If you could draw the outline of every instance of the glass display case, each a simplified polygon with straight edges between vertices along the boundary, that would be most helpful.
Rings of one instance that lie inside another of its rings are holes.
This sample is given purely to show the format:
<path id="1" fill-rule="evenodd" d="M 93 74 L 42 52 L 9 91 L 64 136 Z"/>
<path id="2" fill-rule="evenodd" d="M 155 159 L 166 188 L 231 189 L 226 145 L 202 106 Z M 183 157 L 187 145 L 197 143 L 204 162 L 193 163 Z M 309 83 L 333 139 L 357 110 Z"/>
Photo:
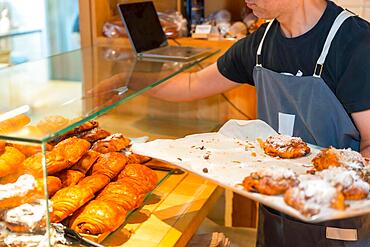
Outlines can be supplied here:
<path id="1" fill-rule="evenodd" d="M 174 178 L 168 178 L 178 170 L 155 162 L 145 167 L 153 167 L 160 171 L 156 171 L 156 179 L 136 182 L 127 178 L 129 171 L 120 164 L 145 162 L 146 157 L 135 156 L 125 149 L 133 141 L 143 141 L 156 138 L 180 137 L 187 134 L 211 131 L 217 129 L 223 122 L 215 115 L 223 109 L 214 109 L 206 113 L 182 112 L 190 107 L 185 105 L 168 103 L 145 96 L 145 92 L 162 83 L 175 75 L 188 69 L 198 69 L 202 63 L 215 54 L 217 50 L 210 52 L 207 56 L 190 62 L 145 60 L 137 59 L 130 50 L 121 48 L 93 47 L 70 52 L 0 70 L 0 206 L 2 211 L 0 245 L 17 246 L 48 246 L 65 241 L 63 233 L 70 228 L 97 242 L 107 241 L 107 245 L 122 245 L 154 211 L 172 203 L 158 204 L 167 198 L 172 202 L 186 201 L 188 205 L 172 211 L 168 217 L 175 219 L 164 225 L 163 230 L 151 246 L 157 246 L 171 229 L 167 225 L 184 224 L 177 220 L 180 216 L 195 217 L 187 214 L 187 210 L 194 210 L 194 206 L 190 202 L 196 195 L 197 205 L 206 205 L 220 193 L 212 183 L 208 182 L 200 189 L 195 181 L 198 179 L 181 173 Z M 131 181 L 136 192 L 127 192 L 137 199 L 134 204 L 128 199 L 125 205 L 115 205 L 114 202 L 94 203 L 102 206 L 93 209 L 86 204 L 99 193 L 99 197 L 95 199 L 102 198 L 108 186 L 114 181 L 118 183 L 121 172 L 124 179 Z M 82 224 L 79 220 L 80 216 L 91 209 L 91 222 Z M 106 218 L 101 219 L 97 216 L 104 210 Z M 154 181 L 155 187 L 142 185 Z M 150 197 L 146 194 L 154 188 Z M 195 195 L 190 189 L 198 190 Z M 133 169 L 135 174 L 141 171 Z M 143 218 L 143 212 L 148 215 Z"/>

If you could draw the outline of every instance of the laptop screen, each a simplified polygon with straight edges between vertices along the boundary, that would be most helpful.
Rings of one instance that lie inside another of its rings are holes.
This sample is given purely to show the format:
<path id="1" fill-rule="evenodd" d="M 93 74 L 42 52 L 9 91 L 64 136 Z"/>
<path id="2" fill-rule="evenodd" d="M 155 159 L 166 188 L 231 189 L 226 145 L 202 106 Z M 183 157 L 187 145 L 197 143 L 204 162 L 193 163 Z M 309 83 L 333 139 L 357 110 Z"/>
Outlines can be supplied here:
<path id="1" fill-rule="evenodd" d="M 118 8 L 132 43 L 137 53 L 161 47 L 167 45 L 167 41 L 154 6 L 153 2 L 140 2 L 136 3 L 120 4 L 119 3 Z"/>

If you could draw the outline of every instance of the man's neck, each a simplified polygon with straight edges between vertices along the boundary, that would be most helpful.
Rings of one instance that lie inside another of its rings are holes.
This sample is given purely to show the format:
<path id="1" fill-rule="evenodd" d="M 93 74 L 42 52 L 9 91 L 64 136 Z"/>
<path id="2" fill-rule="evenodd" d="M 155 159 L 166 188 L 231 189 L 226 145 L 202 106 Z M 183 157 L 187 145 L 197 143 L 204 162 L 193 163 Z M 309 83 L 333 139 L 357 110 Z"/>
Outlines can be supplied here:
<path id="1" fill-rule="evenodd" d="M 288 38 L 293 38 L 302 35 L 312 29 L 318 22 L 323 14 L 325 10 L 327 5 L 327 1 L 317 0 L 311 1 L 302 1 L 298 4 L 294 8 L 290 13 L 283 14 L 276 19 L 279 21 L 282 33 Z"/>

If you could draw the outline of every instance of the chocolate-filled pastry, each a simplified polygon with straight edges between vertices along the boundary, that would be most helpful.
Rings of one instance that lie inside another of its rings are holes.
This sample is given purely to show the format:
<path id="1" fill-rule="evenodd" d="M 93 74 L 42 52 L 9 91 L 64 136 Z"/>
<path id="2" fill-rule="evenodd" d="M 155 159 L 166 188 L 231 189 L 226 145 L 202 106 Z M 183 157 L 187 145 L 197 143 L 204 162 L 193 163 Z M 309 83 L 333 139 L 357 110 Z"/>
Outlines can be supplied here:
<path id="1" fill-rule="evenodd" d="M 92 150 L 87 151 L 78 162 L 78 163 L 74 165 L 69 169 L 78 171 L 84 174 L 88 173 L 87 172 L 97 160 L 100 156 L 100 153 L 96 152 Z"/>
<path id="2" fill-rule="evenodd" d="M 101 190 L 102 189 L 110 182 L 110 178 L 103 174 L 97 174 L 89 176 L 88 176 L 82 179 L 78 184 L 78 185 L 83 187 L 87 187 L 93 190 L 94 194 Z"/>
<path id="3" fill-rule="evenodd" d="M 359 200 L 366 199 L 369 193 L 370 185 L 362 179 L 356 172 L 352 170 L 348 170 L 342 167 L 331 167 L 316 174 L 333 185 L 333 186 L 341 188 L 341 192 L 342 191 L 346 200 Z"/>
<path id="4" fill-rule="evenodd" d="M 128 177 L 132 178 L 138 181 L 140 181 L 140 184 L 148 190 L 144 193 L 146 193 L 152 190 L 156 187 L 158 180 L 157 174 L 154 171 L 147 167 L 143 165 L 139 164 L 127 164 L 125 168 L 118 176 L 118 180 Z"/>
<path id="5" fill-rule="evenodd" d="M 49 197 L 52 197 L 56 192 L 62 188 L 62 184 L 61 180 L 57 177 L 52 176 L 48 176 L 47 178 L 48 192 Z"/>
<path id="6" fill-rule="evenodd" d="M 352 170 L 358 173 L 361 177 L 365 178 L 368 174 L 368 167 L 367 163 L 361 154 L 357 152 L 350 149 L 337 149 L 332 147 L 325 149 L 321 150 L 312 161 L 313 164 L 316 170 L 319 171 L 326 169 L 330 167 L 343 167 L 347 169 Z"/>
<path id="7" fill-rule="evenodd" d="M 18 178 L 16 182 L 12 183 L 4 184 L 0 185 L 0 209 L 4 209 L 13 208 L 25 203 L 33 202 L 37 199 L 44 198 L 44 192 L 43 179 L 35 179 L 32 175 L 24 174 Z"/>
<path id="8" fill-rule="evenodd" d="M 63 141 L 56 145 L 52 151 L 46 152 L 46 162 L 48 174 L 52 175 L 62 170 L 67 169 L 76 163 L 88 150 L 91 144 L 85 140 L 73 137 Z M 41 177 L 43 173 L 42 164 L 42 153 L 38 153 L 24 160 L 23 166 L 26 171 L 37 177 Z"/>
<path id="9" fill-rule="evenodd" d="M 271 195 L 277 195 L 282 194 L 288 189 L 293 186 L 297 183 L 297 175 L 290 169 L 278 167 L 269 168 L 262 168 L 256 171 L 257 172 L 252 172 L 249 176 L 244 179 L 243 184 L 244 188 L 248 191 L 253 192 L 257 192 L 262 194 Z"/>
<path id="10" fill-rule="evenodd" d="M 93 144 L 92 149 L 93 150 L 102 153 L 116 152 L 122 150 L 128 146 L 130 145 L 130 140 L 122 135 L 122 134 L 117 133 L 109 136 L 104 139 L 100 140 L 99 140 Z"/>
<path id="11" fill-rule="evenodd" d="M 99 174 L 103 174 L 107 176 L 111 179 L 115 177 L 122 171 L 125 166 L 127 161 L 126 156 L 120 153 L 114 152 L 110 153 L 102 154 L 99 158 L 97 162 L 93 165 L 92 170 L 92 175 Z"/>
<path id="12" fill-rule="evenodd" d="M 60 142 L 64 140 L 73 136 L 79 135 L 81 133 L 92 129 L 98 127 L 98 122 L 94 120 L 89 120 L 91 121 L 86 122 L 75 128 L 60 136 L 56 138 L 50 142 L 51 145 L 55 145 Z"/>
<path id="13" fill-rule="evenodd" d="M 112 134 L 108 131 L 100 128 L 95 128 L 88 131 L 83 132 L 77 135 L 78 138 L 84 139 L 90 142 L 91 143 L 93 143 L 101 139 L 103 139 L 111 135 Z"/>
<path id="14" fill-rule="evenodd" d="M 52 204 L 52 212 L 50 212 L 50 216 L 51 222 L 59 222 L 71 215 L 82 206 L 89 201 L 94 197 L 94 192 L 91 188 L 78 185 L 74 185 L 76 186 L 67 187 L 60 190 L 51 198 Z"/>
<path id="15" fill-rule="evenodd" d="M 142 164 L 147 162 L 151 160 L 151 158 L 150 157 L 137 154 L 132 153 L 132 154 L 129 155 L 127 159 L 128 159 L 127 164 Z"/>
<path id="16" fill-rule="evenodd" d="M 65 187 L 67 187 L 72 186 L 78 184 L 85 176 L 85 174 L 79 171 L 72 170 L 68 169 L 70 170 L 65 170 L 58 173 L 55 175 L 61 180 L 63 189 Z"/>
<path id="17" fill-rule="evenodd" d="M 124 208 L 113 202 L 107 201 L 94 200 L 89 203 L 75 216 L 71 219 L 70 223 L 70 227 L 74 230 L 79 233 L 90 234 L 95 234 L 95 235 L 107 232 L 111 232 L 117 229 L 124 221 L 127 213 Z"/>
<path id="18" fill-rule="evenodd" d="M 46 222 L 47 208 L 45 200 L 40 199 L 35 201 L 31 203 L 27 203 L 14 208 L 8 210 L 4 212 L 3 219 L 6 224 L 7 228 L 12 232 L 23 233 L 42 233 L 46 231 Z"/>
<path id="19" fill-rule="evenodd" d="M 3 177 L 15 172 L 17 171 L 20 166 L 19 165 L 24 161 L 25 157 L 26 156 L 17 149 L 13 147 L 7 146 L 6 145 L 4 153 L 0 156 L 0 177 Z"/>
<path id="20" fill-rule="evenodd" d="M 16 148 L 20 151 L 27 157 L 29 157 L 37 153 L 43 152 L 42 151 L 41 145 L 31 145 L 15 144 L 16 143 L 10 145 Z M 53 147 L 50 144 L 46 144 L 46 151 L 51 151 Z"/>
<path id="21" fill-rule="evenodd" d="M 269 136 L 265 141 L 260 140 L 262 139 L 257 139 L 257 140 L 264 151 L 267 155 L 274 157 L 278 156 L 278 157 L 290 159 L 295 158 L 302 157 L 309 153 L 310 153 L 310 149 L 307 144 L 301 138 L 297 137 L 292 137 L 278 134 L 273 136 Z"/>
<path id="22" fill-rule="evenodd" d="M 0 141 L 0 155 L 2 155 L 5 151 L 6 142 L 4 141 Z"/>
<path id="23" fill-rule="evenodd" d="M 346 208 L 344 196 L 340 190 L 340 188 L 336 188 L 326 181 L 320 178 L 318 179 L 307 179 L 300 181 L 299 185 L 288 189 L 284 195 L 284 200 L 287 204 L 296 209 L 305 216 L 309 217 L 318 214 L 322 208 L 328 207 L 340 210 L 344 210 Z"/>
<path id="24" fill-rule="evenodd" d="M 122 180 L 116 182 L 112 182 L 108 184 L 98 196 L 96 200 L 106 201 L 110 201 L 119 205 L 123 207 L 127 212 L 137 208 L 141 205 L 144 199 L 145 194 L 141 193 L 140 189 L 136 189 L 136 186 L 131 186 L 133 182 L 130 179 L 126 180 L 122 179 Z"/>

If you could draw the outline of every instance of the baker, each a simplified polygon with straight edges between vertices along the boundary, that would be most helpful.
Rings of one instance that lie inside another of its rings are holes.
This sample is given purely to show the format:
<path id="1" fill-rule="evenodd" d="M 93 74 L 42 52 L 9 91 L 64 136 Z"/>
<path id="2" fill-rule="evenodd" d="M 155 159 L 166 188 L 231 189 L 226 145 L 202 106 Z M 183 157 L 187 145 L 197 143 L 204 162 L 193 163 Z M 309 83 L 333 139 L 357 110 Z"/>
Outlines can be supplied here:
<path id="1" fill-rule="evenodd" d="M 284 134 L 302 137 L 306 142 L 325 147 L 350 148 L 359 151 L 366 157 L 370 157 L 370 24 L 352 13 L 327 0 L 246 0 L 247 5 L 257 17 L 273 20 L 262 26 L 253 34 L 237 42 L 214 64 L 196 73 L 189 75 L 179 75 L 165 83 L 152 89 L 151 95 L 172 101 L 187 101 L 202 98 L 220 93 L 236 87 L 242 83 L 247 83 L 255 86 L 257 91 L 258 117 L 266 122 L 279 132 Z M 261 205 L 259 220 L 257 246 L 276 247 L 300 246 L 304 247 L 321 246 L 370 246 L 370 215 L 315 224 L 304 223 Z"/>

